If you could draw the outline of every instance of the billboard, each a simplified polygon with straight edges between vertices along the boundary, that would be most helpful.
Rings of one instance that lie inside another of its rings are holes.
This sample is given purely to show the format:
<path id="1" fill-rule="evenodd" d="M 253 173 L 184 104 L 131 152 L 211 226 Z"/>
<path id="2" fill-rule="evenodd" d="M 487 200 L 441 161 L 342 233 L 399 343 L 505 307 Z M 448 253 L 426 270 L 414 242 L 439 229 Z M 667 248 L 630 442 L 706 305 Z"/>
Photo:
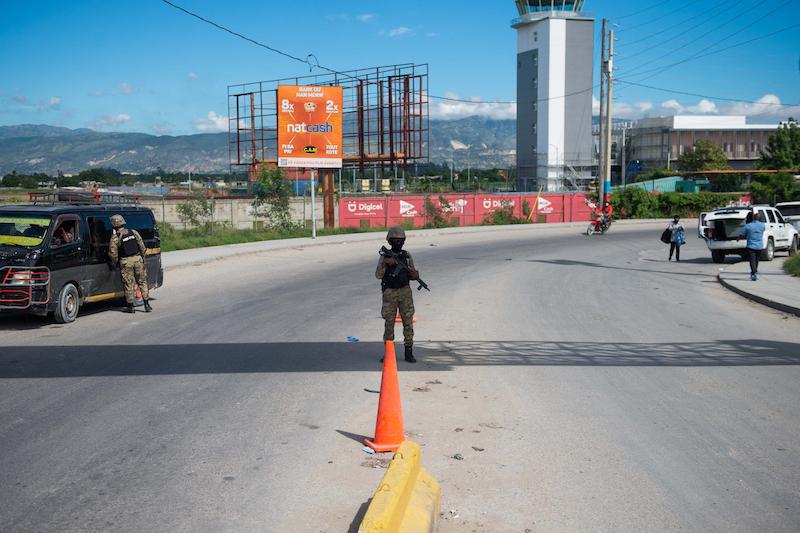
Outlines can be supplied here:
<path id="1" fill-rule="evenodd" d="M 342 86 L 299 86 L 279 85 L 277 89 L 278 127 L 278 167 L 335 168 L 342 168 Z"/>

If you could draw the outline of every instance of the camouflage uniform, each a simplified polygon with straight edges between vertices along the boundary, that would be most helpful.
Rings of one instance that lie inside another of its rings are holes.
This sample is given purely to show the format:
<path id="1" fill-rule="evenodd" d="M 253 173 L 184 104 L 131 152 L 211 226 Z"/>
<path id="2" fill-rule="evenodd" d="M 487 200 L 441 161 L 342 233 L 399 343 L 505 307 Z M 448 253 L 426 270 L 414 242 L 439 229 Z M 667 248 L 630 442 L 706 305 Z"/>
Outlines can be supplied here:
<path id="1" fill-rule="evenodd" d="M 146 247 L 141 237 L 137 231 L 121 227 L 116 230 L 116 232 L 110 241 L 109 254 L 112 264 L 119 262 L 122 280 L 125 292 L 126 301 L 130 306 L 135 300 L 134 287 L 134 283 L 138 283 L 143 300 L 149 300 L 149 293 L 147 281 L 147 275 L 144 260 L 146 253 Z M 132 233 L 135 237 L 140 253 L 129 257 L 119 257 L 120 240 L 128 234 L 128 232 Z"/>
<path id="2" fill-rule="evenodd" d="M 385 328 L 383 337 L 384 341 L 394 340 L 395 321 L 398 309 L 403 323 L 404 346 L 412 346 L 414 334 L 413 325 L 413 318 L 415 313 L 412 290 L 409 284 L 399 288 L 387 288 L 383 290 L 381 314 L 385 321 Z M 385 263 L 385 259 L 380 256 L 376 271 L 376 277 L 382 280 L 388 267 Z M 413 259 L 409 253 L 405 252 L 409 267 L 415 271 Z"/>

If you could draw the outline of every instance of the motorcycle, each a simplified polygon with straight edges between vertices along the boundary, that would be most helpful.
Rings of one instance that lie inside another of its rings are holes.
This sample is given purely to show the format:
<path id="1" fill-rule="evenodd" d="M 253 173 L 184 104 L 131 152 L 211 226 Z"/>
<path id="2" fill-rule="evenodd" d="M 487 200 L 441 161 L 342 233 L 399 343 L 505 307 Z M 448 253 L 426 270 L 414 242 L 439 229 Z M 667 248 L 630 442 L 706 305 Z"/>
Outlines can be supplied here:
<path id="1" fill-rule="evenodd" d="M 609 230 L 611 224 L 611 220 L 609 217 L 604 223 L 602 215 L 595 213 L 593 219 L 590 223 L 585 234 L 589 235 L 598 234 L 603 234 Z"/>

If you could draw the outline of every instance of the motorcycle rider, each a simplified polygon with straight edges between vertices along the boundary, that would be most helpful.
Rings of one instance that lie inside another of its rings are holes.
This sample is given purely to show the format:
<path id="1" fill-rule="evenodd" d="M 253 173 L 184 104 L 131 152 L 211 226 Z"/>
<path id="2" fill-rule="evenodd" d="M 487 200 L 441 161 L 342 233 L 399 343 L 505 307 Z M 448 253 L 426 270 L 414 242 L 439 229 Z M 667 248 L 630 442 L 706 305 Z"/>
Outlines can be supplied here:
<path id="1" fill-rule="evenodd" d="M 613 207 L 609 201 L 605 201 L 602 208 L 601 215 L 601 219 L 602 225 L 607 228 L 609 225 L 613 211 Z"/>

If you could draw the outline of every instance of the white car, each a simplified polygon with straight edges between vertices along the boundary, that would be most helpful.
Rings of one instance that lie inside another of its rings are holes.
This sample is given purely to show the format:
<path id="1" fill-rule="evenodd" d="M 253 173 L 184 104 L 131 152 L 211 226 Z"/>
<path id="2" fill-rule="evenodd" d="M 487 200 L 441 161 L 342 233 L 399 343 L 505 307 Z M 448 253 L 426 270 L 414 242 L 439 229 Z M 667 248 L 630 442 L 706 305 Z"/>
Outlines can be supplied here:
<path id="1" fill-rule="evenodd" d="M 785 202 L 777 203 L 775 207 L 779 210 L 785 221 L 791 224 L 800 232 L 800 201 L 795 201 L 793 202 Z"/>
<path id="2" fill-rule="evenodd" d="M 715 263 L 723 263 L 726 255 L 731 254 L 746 256 L 746 239 L 740 235 L 746 223 L 752 222 L 754 214 L 760 213 L 765 224 L 765 229 L 763 238 L 761 260 L 771 261 L 776 250 L 783 250 L 788 251 L 789 255 L 796 255 L 800 241 L 797 229 L 785 220 L 779 211 L 771 206 L 763 205 L 741 206 L 720 208 L 710 212 L 700 214 L 698 225 L 698 233 L 706 242 Z"/>

